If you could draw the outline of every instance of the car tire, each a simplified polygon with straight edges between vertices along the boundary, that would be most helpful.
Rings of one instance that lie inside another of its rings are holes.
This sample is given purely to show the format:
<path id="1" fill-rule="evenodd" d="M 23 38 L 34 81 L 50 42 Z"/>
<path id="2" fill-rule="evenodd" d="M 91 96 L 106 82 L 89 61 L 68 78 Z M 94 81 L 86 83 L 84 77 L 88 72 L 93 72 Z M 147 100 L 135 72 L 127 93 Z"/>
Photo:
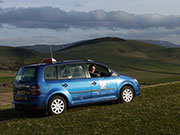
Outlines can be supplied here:
<path id="1" fill-rule="evenodd" d="M 134 97 L 134 91 L 132 87 L 128 86 L 125 86 L 121 89 L 120 94 L 120 99 L 119 97 L 120 103 L 122 103 L 126 102 L 127 103 L 132 101 Z"/>
<path id="2" fill-rule="evenodd" d="M 57 96 L 53 96 L 50 100 L 48 106 L 48 111 L 49 115 L 56 115 L 61 114 L 66 110 L 67 106 L 66 100 L 61 96 L 55 95 Z"/>

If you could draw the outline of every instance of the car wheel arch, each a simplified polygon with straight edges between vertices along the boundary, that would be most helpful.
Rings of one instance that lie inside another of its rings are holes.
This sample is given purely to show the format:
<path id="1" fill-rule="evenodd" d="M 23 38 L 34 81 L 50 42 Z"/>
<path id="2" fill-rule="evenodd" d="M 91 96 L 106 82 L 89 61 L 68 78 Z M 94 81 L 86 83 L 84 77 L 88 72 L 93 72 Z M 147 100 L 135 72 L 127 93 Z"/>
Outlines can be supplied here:
<path id="1" fill-rule="evenodd" d="M 128 86 L 132 88 L 135 96 L 135 89 L 133 85 L 134 84 L 128 83 L 124 83 L 126 84 L 121 85 L 121 88 L 120 86 L 118 93 L 118 97 L 120 94 L 122 89 L 126 86 Z"/>
<path id="2" fill-rule="evenodd" d="M 50 96 L 49 97 L 46 102 L 46 113 L 48 110 L 48 105 L 51 99 L 55 96 L 60 96 L 64 98 L 66 102 L 67 106 L 68 109 L 69 105 L 69 100 L 68 99 L 64 94 L 60 93 L 55 93 Z"/>

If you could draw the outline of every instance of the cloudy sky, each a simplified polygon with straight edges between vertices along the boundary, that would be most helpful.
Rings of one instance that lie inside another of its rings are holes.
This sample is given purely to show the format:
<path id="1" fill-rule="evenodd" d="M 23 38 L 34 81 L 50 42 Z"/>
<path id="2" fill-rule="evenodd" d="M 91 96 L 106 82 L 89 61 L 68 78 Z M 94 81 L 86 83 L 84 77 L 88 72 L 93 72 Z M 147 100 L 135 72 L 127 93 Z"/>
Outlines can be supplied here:
<path id="1" fill-rule="evenodd" d="M 180 45 L 180 0 L 107 0 L 0 0 L 0 45 L 8 45 L 15 46 L 39 44 L 63 44 L 83 40 L 101 37 L 114 36 L 129 39 L 144 39 L 165 40 Z"/>

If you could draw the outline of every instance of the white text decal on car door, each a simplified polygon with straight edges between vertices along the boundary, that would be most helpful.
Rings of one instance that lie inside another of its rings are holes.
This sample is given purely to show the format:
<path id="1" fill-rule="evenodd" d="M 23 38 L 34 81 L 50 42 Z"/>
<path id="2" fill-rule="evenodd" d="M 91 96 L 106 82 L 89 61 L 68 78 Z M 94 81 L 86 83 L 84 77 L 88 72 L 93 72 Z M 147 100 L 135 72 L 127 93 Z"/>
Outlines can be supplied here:
<path id="1" fill-rule="evenodd" d="M 106 81 L 100 81 L 100 89 L 106 89 Z"/>

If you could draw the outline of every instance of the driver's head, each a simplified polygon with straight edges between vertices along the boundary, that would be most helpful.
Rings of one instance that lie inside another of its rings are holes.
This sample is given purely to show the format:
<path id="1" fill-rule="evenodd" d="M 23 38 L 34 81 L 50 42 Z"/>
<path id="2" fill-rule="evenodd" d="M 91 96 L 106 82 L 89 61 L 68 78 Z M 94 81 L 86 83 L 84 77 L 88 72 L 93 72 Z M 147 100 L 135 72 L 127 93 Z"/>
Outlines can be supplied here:
<path id="1" fill-rule="evenodd" d="M 95 65 L 90 65 L 89 70 L 91 72 L 95 72 L 95 69 L 96 71 Z"/>

